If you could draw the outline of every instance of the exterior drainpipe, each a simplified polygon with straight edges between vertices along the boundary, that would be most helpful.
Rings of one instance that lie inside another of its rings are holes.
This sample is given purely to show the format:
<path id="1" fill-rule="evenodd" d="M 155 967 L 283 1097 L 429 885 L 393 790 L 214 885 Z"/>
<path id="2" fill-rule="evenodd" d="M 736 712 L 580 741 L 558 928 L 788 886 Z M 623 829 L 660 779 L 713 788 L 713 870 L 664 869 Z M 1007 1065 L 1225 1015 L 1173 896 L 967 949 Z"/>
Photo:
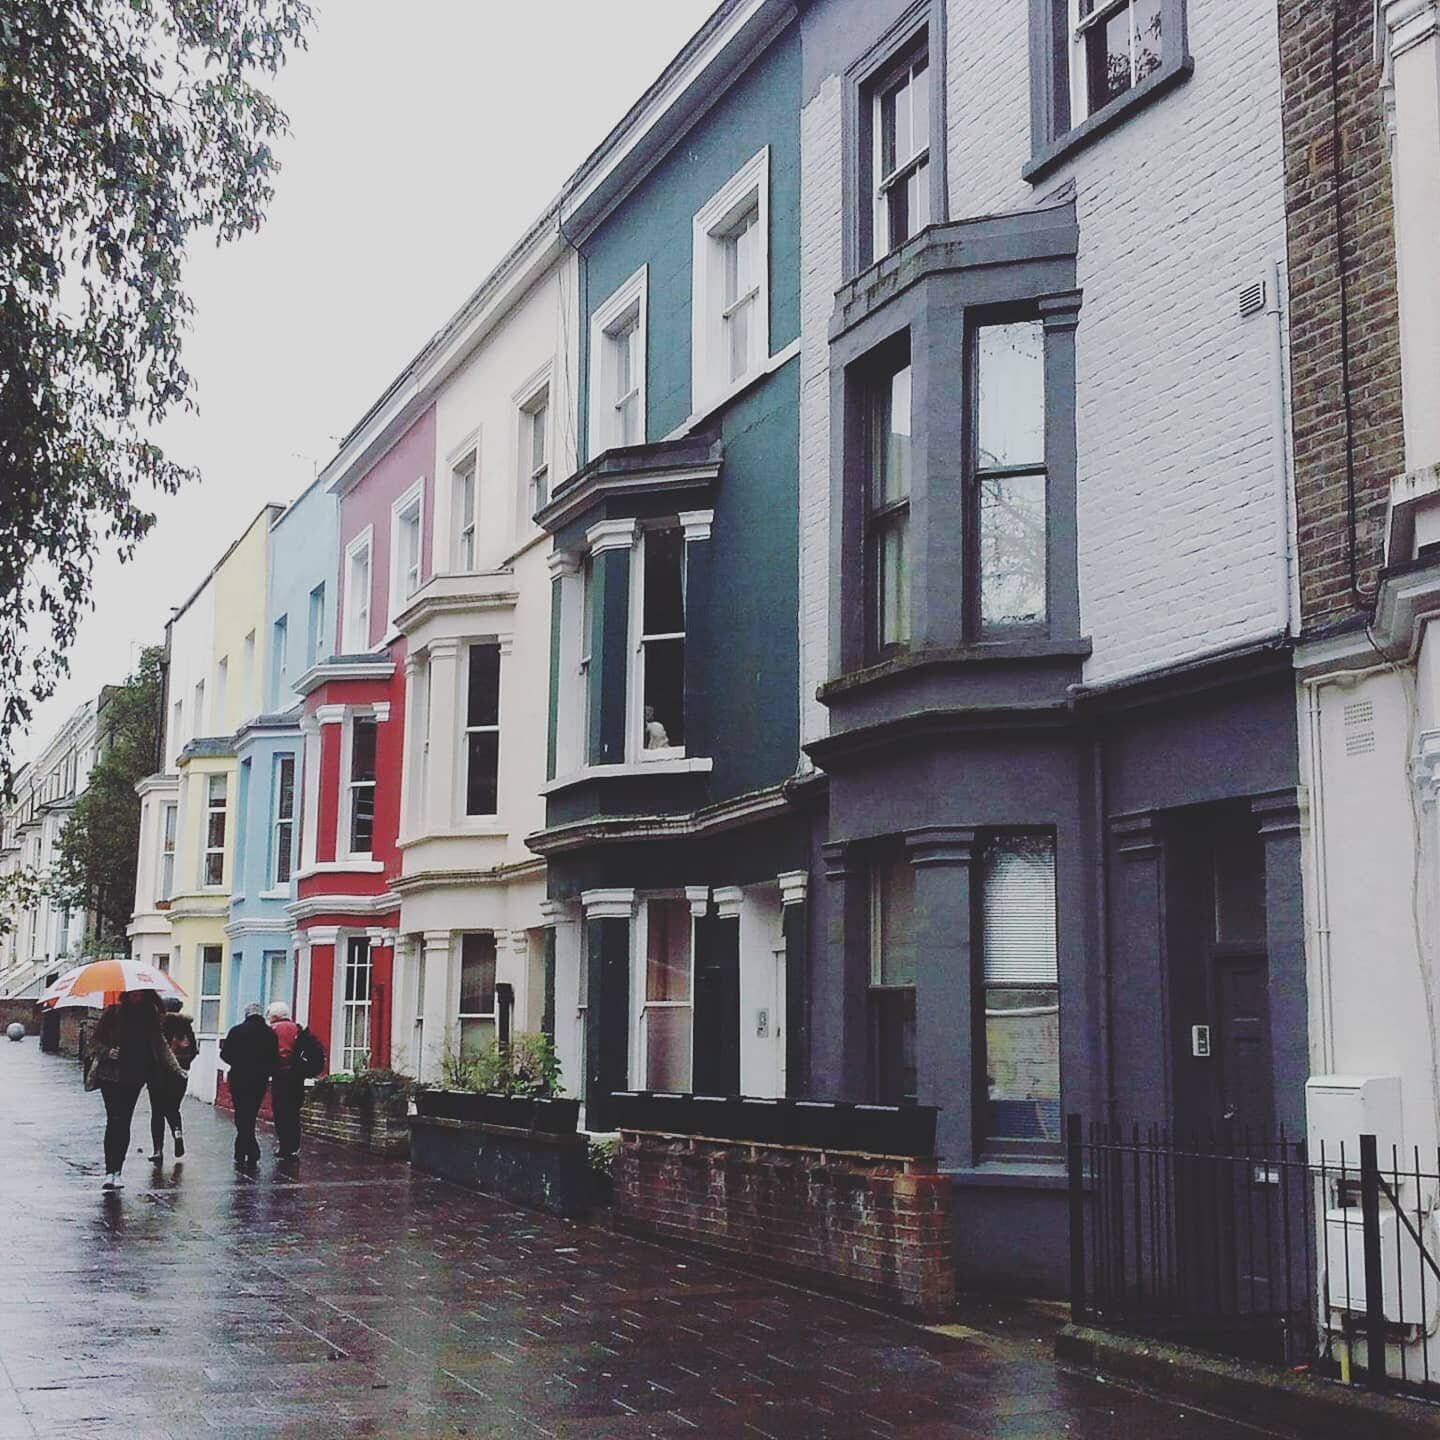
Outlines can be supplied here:
<path id="1" fill-rule="evenodd" d="M 1275 489 L 1276 548 L 1279 592 L 1277 609 L 1282 630 L 1287 636 L 1293 633 L 1292 574 L 1292 538 L 1284 360 L 1284 317 L 1281 301 L 1281 264 L 1275 260 L 1272 264 L 1270 281 L 1271 301 L 1266 313 L 1271 319 L 1269 361 L 1272 420 L 1271 460 Z"/>
<path id="2" fill-rule="evenodd" d="M 1097 894 L 1096 937 L 1100 964 L 1099 977 L 1100 987 L 1099 1041 L 1104 1089 L 1104 1111 L 1107 1126 L 1113 1131 L 1117 1123 L 1118 1109 L 1112 1039 L 1112 963 L 1108 914 L 1108 886 L 1109 868 L 1104 746 L 1102 737 L 1097 730 L 1091 738 L 1092 756 L 1093 819 L 1096 846 Z"/>

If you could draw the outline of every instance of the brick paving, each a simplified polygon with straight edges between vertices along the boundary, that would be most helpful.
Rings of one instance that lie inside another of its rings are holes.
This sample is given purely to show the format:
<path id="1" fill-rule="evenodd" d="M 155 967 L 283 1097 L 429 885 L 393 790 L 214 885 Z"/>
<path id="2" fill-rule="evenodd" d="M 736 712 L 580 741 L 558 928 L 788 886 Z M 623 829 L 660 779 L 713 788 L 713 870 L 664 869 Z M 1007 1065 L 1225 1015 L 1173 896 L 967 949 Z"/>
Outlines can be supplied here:
<path id="1" fill-rule="evenodd" d="M 410 1172 L 408 1167 L 313 1142 L 297 1167 L 266 1158 L 257 1180 L 232 1174 L 227 1116 L 187 1103 L 187 1159 L 155 1171 L 134 1147 L 148 1148 L 148 1109 L 142 1099 L 123 1193 L 100 1193 L 101 1100 L 82 1091 L 74 1062 L 41 1054 L 32 1039 L 0 1048 L 0 1439 L 81 1437 L 447 1437 L 550 1436 L 877 1437 L 1217 1440 L 1273 1434 L 1152 1398 L 1054 1364 L 1044 1338 L 957 1326 L 945 1334 L 590 1226 L 551 1220 Z"/>

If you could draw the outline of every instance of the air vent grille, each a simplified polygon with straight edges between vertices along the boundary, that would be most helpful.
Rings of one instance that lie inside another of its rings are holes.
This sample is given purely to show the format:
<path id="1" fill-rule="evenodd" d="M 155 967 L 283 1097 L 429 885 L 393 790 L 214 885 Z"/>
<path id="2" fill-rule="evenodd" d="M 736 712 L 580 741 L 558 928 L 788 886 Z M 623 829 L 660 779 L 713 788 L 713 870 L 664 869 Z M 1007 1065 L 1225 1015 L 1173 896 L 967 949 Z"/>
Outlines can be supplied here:
<path id="1" fill-rule="evenodd" d="M 1357 701 L 1346 705 L 1342 713 L 1344 732 L 1344 747 L 1347 757 L 1373 753 L 1376 747 L 1373 705 L 1371 701 Z"/>
<path id="2" fill-rule="evenodd" d="M 1243 287 L 1239 293 L 1239 314 L 1243 317 L 1259 313 L 1265 308 L 1266 290 L 1265 282 L 1261 279 Z"/>

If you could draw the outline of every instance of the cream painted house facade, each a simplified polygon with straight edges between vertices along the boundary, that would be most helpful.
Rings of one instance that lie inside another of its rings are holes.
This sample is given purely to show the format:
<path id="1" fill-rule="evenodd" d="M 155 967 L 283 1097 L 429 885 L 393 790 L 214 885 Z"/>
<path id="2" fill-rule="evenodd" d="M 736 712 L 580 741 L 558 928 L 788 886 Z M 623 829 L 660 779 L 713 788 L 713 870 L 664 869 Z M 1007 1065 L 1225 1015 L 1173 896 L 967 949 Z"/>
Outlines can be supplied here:
<path id="1" fill-rule="evenodd" d="M 406 639 L 406 731 L 399 844 L 403 855 L 393 1020 L 394 1064 L 427 1080 L 437 1079 L 447 1056 L 470 1055 L 501 1034 L 540 1030 L 547 1017 L 544 863 L 526 847 L 525 837 L 543 825 L 547 737 L 544 719 L 550 659 L 548 542 L 532 518 L 556 478 L 574 466 L 573 402 L 563 390 L 576 365 L 565 353 L 564 304 L 575 294 L 574 257 L 563 257 L 552 218 L 536 227 L 445 329 L 435 350 L 421 359 L 412 408 L 434 402 L 436 446 L 432 575 L 395 618 Z M 578 1076 L 579 1060 L 566 1032 L 557 1036 L 565 1080 Z"/>

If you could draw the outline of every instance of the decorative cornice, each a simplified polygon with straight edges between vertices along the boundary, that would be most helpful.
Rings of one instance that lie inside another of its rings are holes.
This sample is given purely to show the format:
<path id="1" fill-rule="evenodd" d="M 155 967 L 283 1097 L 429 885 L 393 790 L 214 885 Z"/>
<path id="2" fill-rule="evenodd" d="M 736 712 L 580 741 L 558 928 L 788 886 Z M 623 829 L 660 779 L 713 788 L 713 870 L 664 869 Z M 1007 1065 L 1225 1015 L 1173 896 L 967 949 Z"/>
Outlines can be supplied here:
<path id="1" fill-rule="evenodd" d="M 967 827 L 926 826 L 907 832 L 904 837 L 907 856 L 912 866 L 916 867 L 969 865 L 973 859 L 976 846 L 976 830 Z"/>
<path id="2" fill-rule="evenodd" d="M 547 568 L 552 579 L 563 579 L 578 574 L 581 562 L 579 552 L 555 547 L 546 557 Z"/>
<path id="3" fill-rule="evenodd" d="M 322 914 L 350 914 L 358 918 L 381 915 L 399 909 L 400 895 L 387 891 L 377 895 L 329 894 L 306 896 L 285 906 L 285 913 L 298 923 Z"/>
<path id="4" fill-rule="evenodd" d="M 586 920 L 608 918 L 631 918 L 634 909 L 636 894 L 634 888 L 603 888 L 583 891 L 580 898 Z"/>
<path id="5" fill-rule="evenodd" d="M 307 696 L 323 685 L 337 681 L 382 680 L 390 678 L 394 674 L 395 666 L 393 660 L 375 655 L 350 657 L 335 657 L 319 663 L 302 674 L 294 683 L 295 690 L 302 696 Z"/>
<path id="6" fill-rule="evenodd" d="M 583 914 L 580 902 L 574 899 L 557 899 L 547 898 L 540 901 L 538 907 L 542 920 L 547 927 L 556 925 L 577 923 Z"/>
<path id="7" fill-rule="evenodd" d="M 708 912 L 710 895 L 709 886 L 685 886 L 685 896 L 689 906 L 691 915 L 695 918 L 703 918 Z"/>
<path id="8" fill-rule="evenodd" d="M 428 623 L 446 615 L 512 611 L 521 597 L 513 585 L 513 571 L 502 571 L 479 574 L 437 575 L 421 588 L 396 618 L 396 627 L 407 636 L 416 634 Z M 502 575 L 509 585 L 505 589 L 485 587 L 478 582 L 492 579 Z"/>
<path id="9" fill-rule="evenodd" d="M 544 872 L 544 861 L 532 859 L 479 868 L 416 869 L 391 880 L 392 889 L 402 896 L 411 897 L 429 890 L 477 887 L 502 887 L 516 882 L 540 877 Z"/>
<path id="10" fill-rule="evenodd" d="M 809 876 L 807 871 L 799 870 L 795 871 L 782 872 L 776 877 L 780 889 L 782 907 L 804 904 L 807 893 Z"/>
<path id="11" fill-rule="evenodd" d="M 788 812 L 790 807 L 781 787 L 771 787 L 691 812 L 670 816 L 601 816 L 549 828 L 526 837 L 527 846 L 541 856 L 565 853 L 600 844 L 682 840 L 717 833 Z"/>
<path id="12" fill-rule="evenodd" d="M 346 713 L 346 707 L 342 704 L 326 704 L 318 707 L 313 713 L 313 719 L 316 724 L 322 727 L 328 725 L 343 724 Z"/>
<path id="13" fill-rule="evenodd" d="M 1250 797 L 1251 812 L 1258 822 L 1261 835 L 1271 837 L 1299 835 L 1302 826 L 1303 811 L 1300 793 L 1295 787 L 1288 787 Z"/>
<path id="14" fill-rule="evenodd" d="M 1108 825 L 1112 844 L 1117 852 L 1132 860 L 1152 859 L 1160 856 L 1163 848 L 1157 831 L 1158 811 L 1147 810 L 1109 816 Z"/>
<path id="15" fill-rule="evenodd" d="M 668 497 L 675 502 L 675 513 L 700 509 L 710 498 L 723 466 L 723 444 L 714 433 L 699 433 L 682 438 L 605 451 L 563 482 L 550 502 L 536 514 L 536 522 L 553 534 L 611 502 L 633 502 L 638 497 Z"/>
<path id="16" fill-rule="evenodd" d="M 844 881 L 859 873 L 862 867 L 857 847 L 851 841 L 833 841 L 821 845 L 821 851 L 825 867 L 825 879 L 832 881 Z"/>
<path id="17" fill-rule="evenodd" d="M 592 556 L 611 549 L 631 549 L 638 535 L 638 522 L 632 519 L 609 519 L 598 522 L 587 529 L 586 534 L 587 547 Z"/>
<path id="18" fill-rule="evenodd" d="M 448 952 L 454 948 L 453 932 L 446 930 L 426 930 L 422 932 L 423 942 L 423 947 L 426 952 Z"/>
<path id="19" fill-rule="evenodd" d="M 268 935 L 274 934 L 289 935 L 293 927 L 287 920 L 278 918 L 238 917 L 233 919 L 224 927 L 226 936 L 234 938 L 251 934 Z"/>
<path id="20" fill-rule="evenodd" d="M 738 918 L 743 900 L 743 890 L 737 886 L 715 887 L 713 895 L 718 917 L 723 920 Z"/>
<path id="21" fill-rule="evenodd" d="M 178 793 L 179 776 L 172 773 L 159 773 L 141 778 L 134 786 L 135 793 L 144 799 L 153 794 Z"/>
<path id="22" fill-rule="evenodd" d="M 678 512 L 678 516 L 686 542 L 708 541 L 711 537 L 714 517 L 714 508 Z"/>

